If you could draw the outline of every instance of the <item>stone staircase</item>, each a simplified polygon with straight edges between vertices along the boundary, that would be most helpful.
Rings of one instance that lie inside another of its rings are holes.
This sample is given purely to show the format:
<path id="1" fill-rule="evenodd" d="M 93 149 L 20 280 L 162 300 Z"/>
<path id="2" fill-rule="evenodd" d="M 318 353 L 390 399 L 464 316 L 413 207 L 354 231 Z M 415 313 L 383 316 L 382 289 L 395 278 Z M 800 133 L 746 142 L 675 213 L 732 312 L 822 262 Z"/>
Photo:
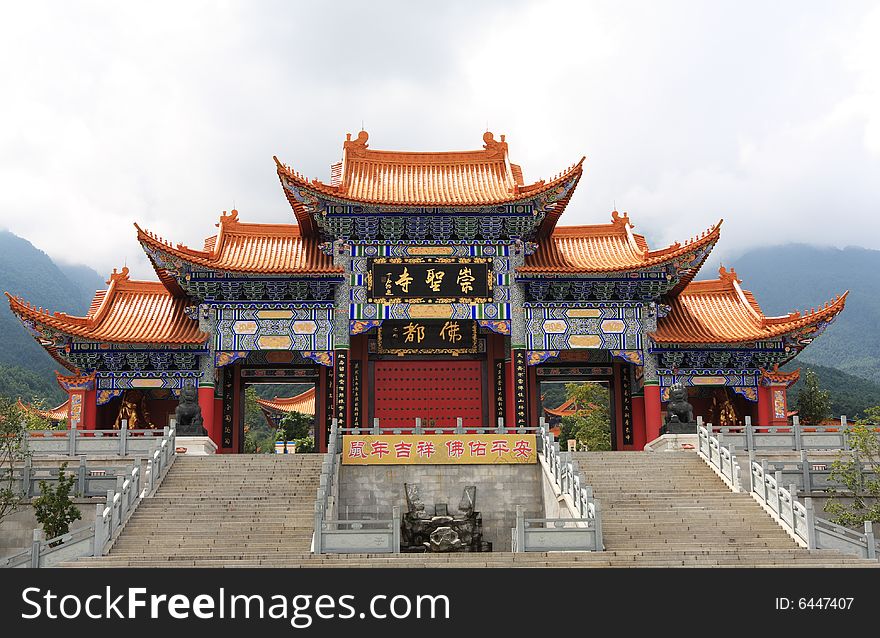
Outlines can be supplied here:
<path id="1" fill-rule="evenodd" d="M 880 563 L 826 551 L 801 550 L 748 494 L 733 494 L 694 452 L 637 453 L 615 452 L 574 454 L 601 504 L 606 552 L 447 554 L 372 554 L 312 556 L 308 551 L 313 526 L 313 506 L 320 465 L 319 455 L 179 457 L 154 498 L 142 503 L 107 557 L 69 562 L 68 567 L 195 567 L 255 566 L 290 567 L 822 567 L 860 566 L 880 567 Z"/>
<path id="2" fill-rule="evenodd" d="M 108 556 L 96 559 L 82 559 L 76 564 L 161 563 L 165 565 L 200 561 L 222 557 L 239 557 L 244 552 L 282 556 L 289 552 L 300 553 L 309 551 L 313 529 L 314 505 L 322 456 L 317 454 L 287 455 L 227 455 L 178 457 L 154 497 L 142 502 L 114 544 Z"/>

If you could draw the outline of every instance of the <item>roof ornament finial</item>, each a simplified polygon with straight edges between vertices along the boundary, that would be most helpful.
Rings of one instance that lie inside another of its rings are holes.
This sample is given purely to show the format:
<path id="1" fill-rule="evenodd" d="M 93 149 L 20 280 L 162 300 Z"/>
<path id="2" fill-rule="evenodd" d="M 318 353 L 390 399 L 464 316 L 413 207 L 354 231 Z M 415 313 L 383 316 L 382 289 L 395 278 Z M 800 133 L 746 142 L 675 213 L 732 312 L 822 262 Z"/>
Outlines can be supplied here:
<path id="1" fill-rule="evenodd" d="M 129 271 L 128 267 L 124 265 L 119 273 L 115 267 L 106 282 L 109 286 L 112 282 L 125 281 L 129 281 Z"/>
<path id="2" fill-rule="evenodd" d="M 719 265 L 719 278 L 721 281 L 732 285 L 734 282 L 739 283 L 743 283 L 738 277 L 736 273 L 734 268 L 730 268 L 728 271 L 723 265 Z"/>
<path id="3" fill-rule="evenodd" d="M 619 212 L 615 209 L 613 210 L 611 215 L 612 223 L 615 227 L 621 228 L 625 228 L 627 226 L 632 226 L 629 219 L 627 211 L 621 216 Z"/>
<path id="4" fill-rule="evenodd" d="M 237 209 L 233 208 L 227 215 L 227 211 L 222 211 L 219 222 L 214 225 L 218 227 L 222 224 L 234 224 L 238 222 L 238 213 Z"/>

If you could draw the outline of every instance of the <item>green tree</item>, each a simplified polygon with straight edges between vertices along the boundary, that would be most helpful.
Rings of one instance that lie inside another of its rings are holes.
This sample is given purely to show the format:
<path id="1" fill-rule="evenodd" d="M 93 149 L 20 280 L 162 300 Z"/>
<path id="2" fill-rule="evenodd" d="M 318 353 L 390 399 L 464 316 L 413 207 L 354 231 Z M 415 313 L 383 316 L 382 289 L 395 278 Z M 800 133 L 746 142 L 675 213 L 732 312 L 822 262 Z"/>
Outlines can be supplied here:
<path id="1" fill-rule="evenodd" d="M 285 415 L 280 422 L 277 434 L 277 440 L 282 441 L 295 441 L 296 452 L 314 452 L 314 439 L 311 434 L 314 421 L 314 417 L 297 412 L 292 412 Z"/>
<path id="2" fill-rule="evenodd" d="M 564 447 L 569 439 L 576 439 L 579 447 L 586 446 L 589 451 L 610 451 L 611 447 L 610 394 L 606 386 L 596 383 L 570 383 L 565 385 L 568 398 L 574 399 L 576 407 L 575 415 L 563 417 L 561 425 L 560 440 Z"/>
<path id="3" fill-rule="evenodd" d="M 830 498 L 824 510 L 832 515 L 832 521 L 838 524 L 856 528 L 868 521 L 880 524 L 880 442 L 874 428 L 863 424 L 856 424 L 849 431 L 849 454 L 833 461 L 830 480 L 846 487 L 844 492 L 833 490 Z M 870 466 L 870 471 L 865 471 L 865 465 Z"/>
<path id="4" fill-rule="evenodd" d="M 40 480 L 40 487 L 41 495 L 32 501 L 37 521 L 42 525 L 45 538 L 50 539 L 60 536 L 69 532 L 70 523 L 82 517 L 80 510 L 74 505 L 70 497 L 76 479 L 73 474 L 66 475 L 67 462 L 60 466 L 58 484 L 54 487 L 50 485 L 44 480 Z M 51 544 L 51 547 L 61 543 L 59 541 Z"/>
<path id="5" fill-rule="evenodd" d="M 876 405 L 865 409 L 864 416 L 856 421 L 856 424 L 861 425 L 880 425 L 880 405 Z"/>
<path id="6" fill-rule="evenodd" d="M 798 414 L 801 422 L 812 425 L 818 424 L 830 415 L 830 398 L 828 392 L 820 388 L 818 377 L 813 370 L 808 369 L 805 376 L 804 386 L 799 393 L 797 399 Z"/>
<path id="7" fill-rule="evenodd" d="M 244 452 L 249 453 L 274 453 L 275 432 L 269 426 L 257 401 L 259 395 L 256 388 L 252 386 L 246 388 L 245 393 L 244 429 L 245 435 Z"/>
<path id="8" fill-rule="evenodd" d="M 6 398 L 0 398 L 0 522 L 8 515 L 15 511 L 23 499 L 23 491 L 16 488 L 15 479 L 13 471 L 15 465 L 23 463 L 29 455 L 26 443 L 27 431 L 25 427 L 22 411 L 16 401 Z"/>

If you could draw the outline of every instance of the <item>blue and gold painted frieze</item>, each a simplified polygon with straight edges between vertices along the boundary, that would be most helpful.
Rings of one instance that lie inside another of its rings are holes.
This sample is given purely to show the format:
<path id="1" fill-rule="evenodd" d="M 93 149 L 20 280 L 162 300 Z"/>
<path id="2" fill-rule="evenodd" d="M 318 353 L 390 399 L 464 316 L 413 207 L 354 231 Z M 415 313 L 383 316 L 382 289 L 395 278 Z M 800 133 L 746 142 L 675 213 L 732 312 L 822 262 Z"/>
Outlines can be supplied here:
<path id="1" fill-rule="evenodd" d="M 642 346 L 641 304 L 628 304 L 613 303 L 589 305 L 549 304 L 528 304 L 524 306 L 527 350 L 544 351 L 575 349 L 640 350 Z"/>
<path id="2" fill-rule="evenodd" d="M 332 323 L 334 310 L 332 305 L 281 304 L 259 304 L 251 306 L 216 306 L 217 326 L 214 336 L 214 350 L 221 351 L 289 350 L 306 351 L 327 351 L 333 349 Z"/>

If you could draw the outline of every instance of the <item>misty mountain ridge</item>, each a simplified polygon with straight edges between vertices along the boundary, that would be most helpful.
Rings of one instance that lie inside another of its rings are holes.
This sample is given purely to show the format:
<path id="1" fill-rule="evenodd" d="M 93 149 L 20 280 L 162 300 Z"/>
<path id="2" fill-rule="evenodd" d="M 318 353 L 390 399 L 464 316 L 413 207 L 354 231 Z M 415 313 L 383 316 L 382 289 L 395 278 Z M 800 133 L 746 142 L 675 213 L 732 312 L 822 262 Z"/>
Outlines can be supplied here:
<path id="1" fill-rule="evenodd" d="M 0 289 L 51 311 L 61 311 L 76 315 L 85 315 L 96 290 L 105 287 L 104 278 L 91 268 L 81 265 L 58 264 L 28 241 L 7 231 L 0 231 Z M 4 297 L 0 313 L 0 333 L 3 337 L 0 354 L 0 393 L 15 396 L 39 395 L 51 402 L 65 396 L 55 382 L 53 371 L 62 368 L 32 337 L 11 312 Z M 3 383 L 2 378 L 16 380 Z"/>

